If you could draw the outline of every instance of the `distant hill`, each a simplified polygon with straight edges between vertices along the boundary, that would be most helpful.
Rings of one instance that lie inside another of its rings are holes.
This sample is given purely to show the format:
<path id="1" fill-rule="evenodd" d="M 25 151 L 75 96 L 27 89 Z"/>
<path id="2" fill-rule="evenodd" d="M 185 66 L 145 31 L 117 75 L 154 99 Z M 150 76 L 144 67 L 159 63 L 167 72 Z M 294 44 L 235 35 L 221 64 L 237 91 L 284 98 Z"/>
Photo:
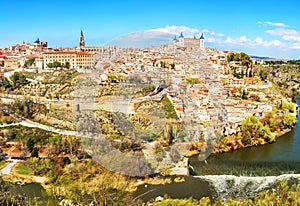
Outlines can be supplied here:
<path id="1" fill-rule="evenodd" d="M 277 58 L 269 57 L 264 57 L 252 55 L 250 55 L 251 58 L 267 61 L 286 61 L 286 59 Z"/>
<path id="2" fill-rule="evenodd" d="M 144 48 L 154 46 L 158 46 L 164 44 L 172 44 L 173 39 L 174 37 L 175 36 L 169 33 L 157 31 L 145 31 L 143 32 L 137 32 L 118 37 L 118 38 L 114 39 L 106 44 L 107 45 L 112 46 L 116 46 L 122 48 Z"/>

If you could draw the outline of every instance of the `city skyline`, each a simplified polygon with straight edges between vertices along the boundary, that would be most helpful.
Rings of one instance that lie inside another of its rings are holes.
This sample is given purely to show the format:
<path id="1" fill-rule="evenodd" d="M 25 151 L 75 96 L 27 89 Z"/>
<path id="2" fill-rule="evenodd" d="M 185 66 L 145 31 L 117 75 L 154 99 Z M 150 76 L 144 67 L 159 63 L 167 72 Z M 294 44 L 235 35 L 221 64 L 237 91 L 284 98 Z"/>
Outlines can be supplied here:
<path id="1" fill-rule="evenodd" d="M 47 2 L 35 0 L 31 1 L 16 1 L 12 4 L 8 2 L 2 2 L 2 27 L 0 35 L 0 47 L 6 47 L 23 42 L 34 42 L 38 37 L 43 41 L 48 41 L 50 47 L 69 47 L 78 46 L 80 30 L 82 27 L 87 45 L 104 45 L 109 43 L 125 43 L 137 47 L 149 46 L 161 43 L 171 43 L 174 36 L 183 32 L 185 36 L 192 36 L 204 33 L 206 46 L 222 50 L 244 51 L 249 54 L 254 55 L 293 59 L 299 59 L 300 47 L 300 27 L 297 21 L 299 17 L 297 10 L 300 3 L 292 1 L 272 1 L 272 3 L 255 1 L 249 3 L 237 2 L 176 1 L 138 1 L 134 0 L 121 2 L 115 1 L 111 2 L 93 1 L 84 2 L 76 1 L 55 1 Z M 139 43 L 130 44 L 139 38 L 143 44 Z"/>

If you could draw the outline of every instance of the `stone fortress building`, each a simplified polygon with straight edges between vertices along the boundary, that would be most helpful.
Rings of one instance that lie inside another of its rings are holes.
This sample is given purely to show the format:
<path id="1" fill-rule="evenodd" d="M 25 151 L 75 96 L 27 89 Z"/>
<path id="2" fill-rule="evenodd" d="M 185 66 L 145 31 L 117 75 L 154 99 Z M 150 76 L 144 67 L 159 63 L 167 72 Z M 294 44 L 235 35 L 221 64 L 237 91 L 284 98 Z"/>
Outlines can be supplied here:
<path id="1" fill-rule="evenodd" d="M 190 48 L 201 49 L 199 50 L 204 51 L 204 39 L 203 32 L 200 37 L 201 38 L 196 38 L 196 36 L 193 37 L 195 38 L 186 38 L 184 37 L 182 31 L 180 35 L 177 39 L 176 35 L 175 38 L 173 40 L 174 46 L 181 48 Z"/>

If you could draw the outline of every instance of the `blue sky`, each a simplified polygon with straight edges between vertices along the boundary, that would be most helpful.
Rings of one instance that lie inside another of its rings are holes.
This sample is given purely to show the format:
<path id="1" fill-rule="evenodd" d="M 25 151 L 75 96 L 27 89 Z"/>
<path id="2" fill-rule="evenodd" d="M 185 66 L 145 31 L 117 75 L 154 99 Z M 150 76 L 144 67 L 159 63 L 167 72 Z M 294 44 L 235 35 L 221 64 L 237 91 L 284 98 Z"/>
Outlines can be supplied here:
<path id="1" fill-rule="evenodd" d="M 0 48 L 16 44 L 23 41 L 32 42 L 38 37 L 43 41 L 48 41 L 50 47 L 72 47 L 78 44 L 80 29 L 83 28 L 87 45 L 103 45 L 118 37 L 137 32 L 142 36 L 148 31 L 157 31 L 173 35 L 184 31 L 186 36 L 198 35 L 203 32 L 206 38 L 206 45 L 216 49 L 242 51 L 255 55 L 300 59 L 300 16 L 299 12 L 300 2 L 293 0 L 280 1 L 276 0 L 270 1 L 240 1 L 176 0 L 171 1 L 145 0 L 104 1 L 96 0 L 75 1 L 67 0 L 35 0 L 21 1 L 21 0 L 1 2 L 1 13 Z"/>

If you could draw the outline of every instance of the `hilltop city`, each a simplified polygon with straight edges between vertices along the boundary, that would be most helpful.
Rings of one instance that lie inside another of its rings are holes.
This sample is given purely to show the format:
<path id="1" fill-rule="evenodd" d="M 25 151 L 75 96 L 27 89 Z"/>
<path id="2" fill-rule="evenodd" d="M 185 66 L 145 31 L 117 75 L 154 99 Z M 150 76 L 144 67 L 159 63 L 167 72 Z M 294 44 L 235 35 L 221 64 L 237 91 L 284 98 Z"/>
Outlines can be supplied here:
<path id="1" fill-rule="evenodd" d="M 115 46 L 86 46 L 84 33 L 81 29 L 78 46 L 71 48 L 50 48 L 47 41 L 42 41 L 38 38 L 32 43 L 23 42 L 0 50 L 0 95 L 1 101 L 0 136 L 1 160 L 15 160 L 1 170 L 3 176 L 20 181 L 40 182 L 51 188 L 60 187 L 54 193 L 59 196 L 63 193 L 70 198 L 68 189 L 58 180 L 65 172 L 75 180 L 81 167 L 94 175 L 87 175 L 86 190 L 91 190 L 88 185 L 97 177 L 102 176 L 89 167 L 90 161 L 100 163 L 101 169 L 123 175 L 134 177 L 150 177 L 156 173 L 165 176 L 176 175 L 176 182 L 185 181 L 182 177 L 190 174 L 188 157 L 197 154 L 202 162 L 212 153 L 221 153 L 274 142 L 282 135 L 290 131 L 297 122 L 298 108 L 293 97 L 299 91 L 298 72 L 287 72 L 284 66 L 296 66 L 298 61 L 266 61 L 259 58 L 253 58 L 244 52 L 224 51 L 205 47 L 205 38 L 203 34 L 187 37 L 180 30 L 173 40 L 173 44 L 144 48 L 119 48 Z M 18 169 L 26 167 L 30 174 L 18 175 Z M 140 184 L 144 184 L 146 180 L 142 178 L 142 183 L 132 183 L 131 189 Z"/>

